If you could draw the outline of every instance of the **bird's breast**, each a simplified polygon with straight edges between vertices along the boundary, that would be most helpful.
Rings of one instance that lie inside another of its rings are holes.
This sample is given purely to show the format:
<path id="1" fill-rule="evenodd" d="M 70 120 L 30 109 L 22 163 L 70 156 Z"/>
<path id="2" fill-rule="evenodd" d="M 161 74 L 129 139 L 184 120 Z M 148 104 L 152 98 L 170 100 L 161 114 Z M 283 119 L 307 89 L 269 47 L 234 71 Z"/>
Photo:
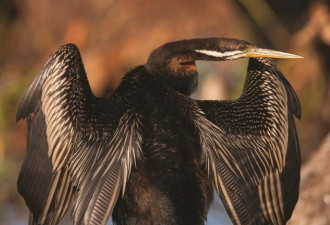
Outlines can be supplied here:
<path id="1" fill-rule="evenodd" d="M 198 139 L 194 133 L 192 127 L 181 119 L 174 111 L 155 105 L 150 110 L 144 117 L 143 138 L 144 138 L 143 151 L 143 158 L 132 171 L 128 184 L 124 199 L 119 201 L 118 208 L 126 209 L 125 213 L 136 220 L 148 218 L 156 224 L 203 224 L 207 213 L 208 207 L 212 199 L 212 186 L 203 167 L 200 164 L 200 149 Z M 142 225 L 144 221 L 140 221 Z"/>

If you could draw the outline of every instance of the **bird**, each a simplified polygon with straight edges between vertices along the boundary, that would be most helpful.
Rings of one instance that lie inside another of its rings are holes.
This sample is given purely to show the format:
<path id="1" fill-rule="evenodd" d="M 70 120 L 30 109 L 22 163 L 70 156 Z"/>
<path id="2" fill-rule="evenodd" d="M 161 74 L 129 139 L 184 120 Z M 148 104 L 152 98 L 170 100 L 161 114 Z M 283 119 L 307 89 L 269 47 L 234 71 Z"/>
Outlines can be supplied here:
<path id="1" fill-rule="evenodd" d="M 208 210 L 213 199 L 213 187 L 219 196 L 233 224 L 284 224 L 290 219 L 299 195 L 300 165 L 301 161 L 295 119 L 301 117 L 301 107 L 295 91 L 276 65 L 273 58 L 302 58 L 292 54 L 258 47 L 246 41 L 232 38 L 210 37 L 182 40 L 166 43 L 152 51 L 145 64 L 136 67 L 124 75 L 120 84 L 108 98 L 95 97 L 90 87 L 79 50 L 75 44 L 66 44 L 53 53 L 25 92 L 18 105 L 16 120 L 27 119 L 27 152 L 18 176 L 17 188 L 29 208 L 29 225 L 57 225 L 70 208 L 73 224 L 105 225 L 111 215 L 115 225 L 151 224 L 174 225 L 200 225 L 205 223 Z M 197 60 L 218 61 L 234 60 L 240 58 L 249 58 L 246 77 L 242 93 L 236 100 L 199 100 L 189 97 L 198 85 Z"/>

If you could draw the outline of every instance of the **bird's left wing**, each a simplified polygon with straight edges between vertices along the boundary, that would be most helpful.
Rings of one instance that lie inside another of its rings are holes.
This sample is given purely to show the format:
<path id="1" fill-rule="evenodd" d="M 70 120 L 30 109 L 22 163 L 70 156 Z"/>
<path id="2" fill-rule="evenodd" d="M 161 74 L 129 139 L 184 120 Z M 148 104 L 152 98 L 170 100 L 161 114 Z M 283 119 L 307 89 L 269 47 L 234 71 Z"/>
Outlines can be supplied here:
<path id="1" fill-rule="evenodd" d="M 205 163 L 207 169 L 232 221 L 236 224 L 284 224 L 290 217 L 298 197 L 299 189 L 300 153 L 293 115 L 300 117 L 300 106 L 299 101 L 292 87 L 277 68 L 271 59 L 250 59 L 247 77 L 242 96 L 234 101 L 197 101 L 201 111 L 193 120 L 198 132 L 202 149 L 202 159 Z"/>
<path id="2" fill-rule="evenodd" d="M 128 106 L 126 95 L 118 90 L 109 98 L 105 99 L 95 97 L 91 92 L 79 52 L 76 46 L 69 44 L 62 47 L 52 55 L 41 71 L 26 91 L 19 104 L 17 114 L 17 120 L 27 118 L 28 126 L 27 151 L 18 179 L 18 190 L 25 200 L 31 212 L 30 224 L 57 224 L 73 201 L 73 215 L 75 224 L 105 224 L 114 207 L 120 191 L 124 192 L 127 180 L 132 166 L 142 155 L 141 149 L 142 139 L 140 134 L 142 129 L 141 116 L 133 107 Z"/>

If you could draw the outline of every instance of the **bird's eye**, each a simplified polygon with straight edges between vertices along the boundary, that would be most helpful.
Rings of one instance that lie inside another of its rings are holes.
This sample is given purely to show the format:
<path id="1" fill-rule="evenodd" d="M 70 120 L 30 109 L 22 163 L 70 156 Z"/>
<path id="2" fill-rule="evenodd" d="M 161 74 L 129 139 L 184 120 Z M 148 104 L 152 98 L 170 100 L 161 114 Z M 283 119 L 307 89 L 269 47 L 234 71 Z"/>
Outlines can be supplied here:
<path id="1" fill-rule="evenodd" d="M 194 61 L 187 61 L 185 62 L 181 62 L 180 65 L 194 65 Z"/>

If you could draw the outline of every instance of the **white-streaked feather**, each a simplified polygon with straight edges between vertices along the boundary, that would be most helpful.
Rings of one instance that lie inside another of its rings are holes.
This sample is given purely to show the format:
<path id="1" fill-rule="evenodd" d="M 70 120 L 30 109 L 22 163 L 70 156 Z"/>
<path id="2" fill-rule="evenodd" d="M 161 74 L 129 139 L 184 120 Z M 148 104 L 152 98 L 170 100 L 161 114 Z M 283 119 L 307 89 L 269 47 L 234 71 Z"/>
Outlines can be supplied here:
<path id="1" fill-rule="evenodd" d="M 90 218 L 91 224 L 105 224 L 114 206 L 120 190 L 125 191 L 125 187 L 133 165 L 137 165 L 136 161 L 142 157 L 141 116 L 127 107 L 116 130 L 114 121 L 105 125 L 107 129 L 96 130 L 99 128 L 91 124 L 88 117 L 96 115 L 89 115 L 85 109 L 89 107 L 87 99 L 96 99 L 87 87 L 82 85 L 88 84 L 78 50 L 74 45 L 68 45 L 62 47 L 50 57 L 45 66 L 35 79 L 23 98 L 24 102 L 20 103 L 17 119 L 26 118 L 30 114 L 38 112 L 44 115 L 45 130 L 48 150 L 48 156 L 52 165 L 53 171 L 56 175 L 53 181 L 44 209 L 39 218 L 39 222 L 43 224 L 46 219 L 49 224 L 55 224 L 64 215 L 70 204 L 73 197 L 78 197 L 72 186 L 76 186 L 76 190 L 87 189 L 86 196 L 94 196 L 95 204 L 90 205 L 92 213 Z M 105 182 L 103 186 L 97 186 L 100 180 L 93 180 L 94 177 L 89 175 L 98 162 L 106 162 L 101 167 L 99 179 Z M 95 193 L 95 189 L 88 189 L 88 184 L 94 182 L 100 191 Z M 110 183 L 106 180 L 110 173 L 112 177 L 111 187 L 104 187 Z M 106 110 L 106 121 L 109 121 L 108 117 L 115 116 Z M 104 118 L 96 118 L 100 125 L 104 123 Z M 93 131 L 86 130 L 84 125 L 91 126 Z M 84 217 L 86 209 L 78 213 Z M 76 94 L 75 87 L 83 92 Z M 103 101 L 111 104 L 111 98 Z M 28 102 L 33 102 L 33 106 L 29 107 Z M 80 208 L 76 204 L 75 209 Z"/>
<path id="2" fill-rule="evenodd" d="M 243 51 L 237 50 L 222 52 L 212 50 L 198 49 L 200 50 L 195 50 L 196 52 L 204 54 L 210 56 L 222 58 L 220 57 L 231 57 L 231 56 L 233 57 L 238 54 L 245 52 Z"/>

